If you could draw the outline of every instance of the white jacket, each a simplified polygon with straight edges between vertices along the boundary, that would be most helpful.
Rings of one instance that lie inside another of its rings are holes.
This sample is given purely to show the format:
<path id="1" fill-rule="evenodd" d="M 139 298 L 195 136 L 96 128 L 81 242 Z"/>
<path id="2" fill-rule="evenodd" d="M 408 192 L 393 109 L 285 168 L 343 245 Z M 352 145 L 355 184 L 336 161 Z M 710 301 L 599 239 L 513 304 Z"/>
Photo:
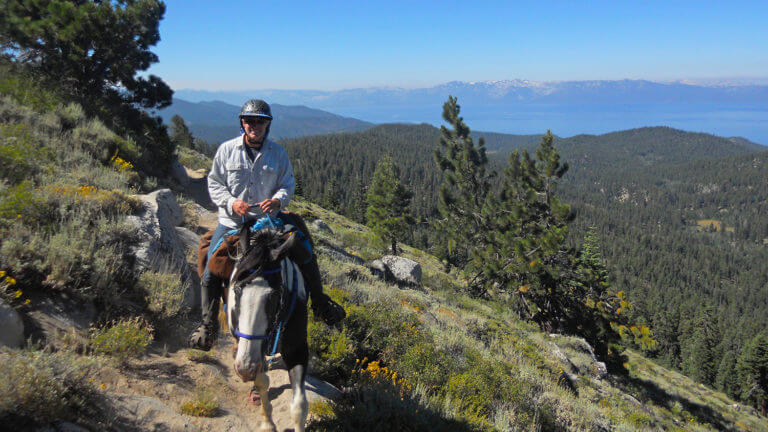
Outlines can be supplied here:
<path id="1" fill-rule="evenodd" d="M 255 156 L 254 163 L 249 160 L 245 147 L 243 135 L 221 144 L 216 152 L 211 170 L 208 176 L 208 188 L 211 199 L 219 208 L 218 217 L 221 224 L 231 228 L 237 228 L 241 225 L 243 218 L 233 212 L 232 206 L 236 199 L 242 200 L 251 205 L 270 198 L 279 199 L 281 209 L 285 209 L 293 197 L 295 186 L 292 166 L 286 152 L 282 147 L 270 140 L 266 139 L 260 151 L 253 149 Z M 256 207 L 251 209 L 250 217 L 259 218 L 265 214 Z"/>

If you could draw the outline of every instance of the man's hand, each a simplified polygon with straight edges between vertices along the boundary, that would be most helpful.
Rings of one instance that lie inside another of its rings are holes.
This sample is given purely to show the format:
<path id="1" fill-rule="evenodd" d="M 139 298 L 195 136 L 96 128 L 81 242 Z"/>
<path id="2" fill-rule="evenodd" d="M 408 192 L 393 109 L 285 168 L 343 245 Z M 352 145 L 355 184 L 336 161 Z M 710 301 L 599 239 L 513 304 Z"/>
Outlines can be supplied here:
<path id="1" fill-rule="evenodd" d="M 257 204 L 264 213 L 271 213 L 275 211 L 279 210 L 281 205 L 279 199 L 268 199 L 258 203 Z"/>
<path id="2" fill-rule="evenodd" d="M 250 207 L 245 201 L 241 200 L 236 200 L 233 204 L 232 208 L 235 213 L 241 216 L 246 216 L 248 213 Z"/>

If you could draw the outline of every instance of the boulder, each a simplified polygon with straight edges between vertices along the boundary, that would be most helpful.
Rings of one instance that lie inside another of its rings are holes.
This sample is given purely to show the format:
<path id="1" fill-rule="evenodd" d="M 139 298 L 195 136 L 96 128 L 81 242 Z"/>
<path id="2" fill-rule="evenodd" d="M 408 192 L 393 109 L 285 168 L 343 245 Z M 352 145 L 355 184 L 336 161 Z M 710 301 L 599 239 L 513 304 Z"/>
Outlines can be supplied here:
<path id="1" fill-rule="evenodd" d="M 373 261 L 370 265 L 371 273 L 380 277 L 385 280 L 397 283 L 398 285 L 411 286 L 417 286 L 421 284 L 422 270 L 420 264 L 410 259 L 391 255 L 387 255 L 378 260 Z"/>
<path id="2" fill-rule="evenodd" d="M 320 219 L 316 219 L 310 223 L 310 227 L 316 230 L 326 232 L 330 234 L 334 234 L 332 230 L 324 221 Z"/>
<path id="3" fill-rule="evenodd" d="M 0 300 L 0 330 L 0 346 L 5 346 L 15 348 L 21 347 L 24 343 L 24 326 L 21 318 L 17 312 L 9 305 L 2 300 Z"/>
<path id="4" fill-rule="evenodd" d="M 190 179 L 188 175 L 187 170 L 178 160 L 174 160 L 171 165 L 170 170 L 171 177 L 179 183 L 183 187 L 188 187 L 190 183 Z"/>
<path id="5" fill-rule="evenodd" d="M 142 209 L 135 215 L 128 216 L 126 220 L 137 228 L 139 243 L 133 248 L 132 252 L 136 259 L 135 266 L 137 272 L 148 270 L 178 273 L 185 288 L 184 306 L 191 307 L 199 306 L 199 281 L 194 276 L 195 270 L 187 261 L 187 244 L 191 243 L 191 234 L 183 230 L 177 230 L 177 226 L 183 222 L 184 216 L 173 192 L 168 189 L 162 189 L 146 195 L 137 195 L 144 205 Z"/>

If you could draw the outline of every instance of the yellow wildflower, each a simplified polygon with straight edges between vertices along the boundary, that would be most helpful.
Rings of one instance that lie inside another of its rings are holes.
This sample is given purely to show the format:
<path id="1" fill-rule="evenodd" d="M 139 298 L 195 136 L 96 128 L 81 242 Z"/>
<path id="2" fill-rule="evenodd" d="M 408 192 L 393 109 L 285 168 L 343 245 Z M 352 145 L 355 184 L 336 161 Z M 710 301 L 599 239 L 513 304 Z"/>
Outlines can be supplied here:
<path id="1" fill-rule="evenodd" d="M 0 271 L 0 278 L 1 278 L 5 277 L 6 273 L 6 271 Z"/>
<path id="2" fill-rule="evenodd" d="M 30 299 L 27 299 L 24 301 L 24 305 L 29 305 L 31 303 Z"/>
<path id="3" fill-rule="evenodd" d="M 8 283 L 10 285 L 15 285 L 17 282 L 17 280 L 11 277 L 6 277 L 6 283 Z"/>
<path id="4" fill-rule="evenodd" d="M 22 293 L 22 291 L 20 290 L 16 290 L 14 294 L 14 298 L 18 298 L 21 297 Z"/>
<path id="5" fill-rule="evenodd" d="M 530 290 L 530 286 L 528 285 L 522 285 L 519 287 L 519 291 L 523 293 L 525 293 L 529 291 Z"/>

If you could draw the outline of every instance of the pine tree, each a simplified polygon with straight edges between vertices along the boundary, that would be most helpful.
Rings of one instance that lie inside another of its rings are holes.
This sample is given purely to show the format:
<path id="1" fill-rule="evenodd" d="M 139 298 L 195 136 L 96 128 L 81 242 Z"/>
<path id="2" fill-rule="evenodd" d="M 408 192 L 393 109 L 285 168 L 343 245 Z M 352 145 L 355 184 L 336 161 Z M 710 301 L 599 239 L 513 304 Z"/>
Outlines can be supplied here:
<path id="1" fill-rule="evenodd" d="M 399 173 L 390 156 L 385 156 L 377 164 L 370 187 L 367 194 L 367 201 L 368 205 L 366 215 L 367 224 L 378 235 L 390 244 L 392 253 L 397 255 L 397 242 L 402 240 L 409 231 L 409 226 L 414 222 L 409 210 L 410 201 L 413 196 L 398 179 Z"/>
<path id="2" fill-rule="evenodd" d="M 185 148 L 195 149 L 195 142 L 194 138 L 182 117 L 178 115 L 174 115 L 171 119 L 171 131 L 170 138 L 172 143 L 176 146 L 187 147 Z"/>
<path id="3" fill-rule="evenodd" d="M 365 224 L 366 220 L 366 214 L 368 205 L 367 200 L 367 195 L 368 187 L 359 177 L 356 180 L 352 196 L 352 201 L 349 208 L 348 207 L 347 215 L 357 222 Z"/>
<path id="4" fill-rule="evenodd" d="M 758 407 L 763 415 L 768 414 L 768 335 L 764 334 L 759 334 L 746 344 L 737 362 L 737 370 L 741 392 L 741 399 L 753 404 Z"/>
<path id="5" fill-rule="evenodd" d="M 482 218 L 487 221 L 481 233 L 480 247 L 472 251 L 471 261 L 468 267 L 474 274 L 472 282 L 515 294 L 520 312 L 552 331 L 559 327 L 558 322 L 565 316 L 569 296 L 563 292 L 568 270 L 572 268 L 572 257 L 564 246 L 567 233 L 567 224 L 572 218 L 569 206 L 559 201 L 555 194 L 557 182 L 567 171 L 568 164 L 560 165 L 559 156 L 553 145 L 553 136 L 548 132 L 543 137 L 536 152 L 536 160 L 532 159 L 527 151 L 512 153 L 505 172 L 500 192 L 490 197 L 482 208 Z"/>
<path id="6" fill-rule="evenodd" d="M 0 43 L 12 61 L 32 69 L 55 82 L 59 87 L 82 102 L 107 101 L 114 98 L 146 108 L 162 108 L 171 104 L 172 90 L 159 78 L 153 75 L 145 77 L 136 74 L 149 68 L 159 58 L 148 49 L 160 40 L 158 28 L 166 7 L 161 1 L 114 0 L 109 2 L 95 1 L 31 0 L 8 0 L 3 2 L 0 18 Z"/>
<path id="7" fill-rule="evenodd" d="M 717 374 L 715 382 L 716 388 L 724 392 L 731 398 L 737 398 L 739 395 L 739 385 L 738 376 L 736 372 L 737 358 L 736 354 L 731 350 L 727 350 L 723 356 L 718 367 Z"/>
<path id="8" fill-rule="evenodd" d="M 717 373 L 717 363 L 715 363 L 715 349 L 719 336 L 717 333 L 716 324 L 713 319 L 713 311 L 708 309 L 703 309 L 698 313 L 696 317 L 691 323 L 691 336 L 681 348 L 682 359 L 682 369 L 685 374 L 691 378 L 699 382 L 710 385 L 714 384 Z"/>
<path id="9" fill-rule="evenodd" d="M 451 96 L 443 107 L 443 118 L 453 129 L 441 126 L 441 136 L 434 154 L 435 161 L 443 174 L 443 181 L 439 189 L 438 210 L 441 218 L 435 223 L 435 230 L 444 242 L 436 248 L 449 267 L 452 265 L 462 269 L 466 266 L 474 250 L 483 246 L 480 242 L 483 232 L 489 227 L 485 217 L 481 212 L 490 188 L 490 182 L 492 175 L 486 172 L 488 162 L 483 138 L 479 139 L 476 146 L 470 135 L 470 129 L 459 115 L 461 111 L 456 98 Z"/>

